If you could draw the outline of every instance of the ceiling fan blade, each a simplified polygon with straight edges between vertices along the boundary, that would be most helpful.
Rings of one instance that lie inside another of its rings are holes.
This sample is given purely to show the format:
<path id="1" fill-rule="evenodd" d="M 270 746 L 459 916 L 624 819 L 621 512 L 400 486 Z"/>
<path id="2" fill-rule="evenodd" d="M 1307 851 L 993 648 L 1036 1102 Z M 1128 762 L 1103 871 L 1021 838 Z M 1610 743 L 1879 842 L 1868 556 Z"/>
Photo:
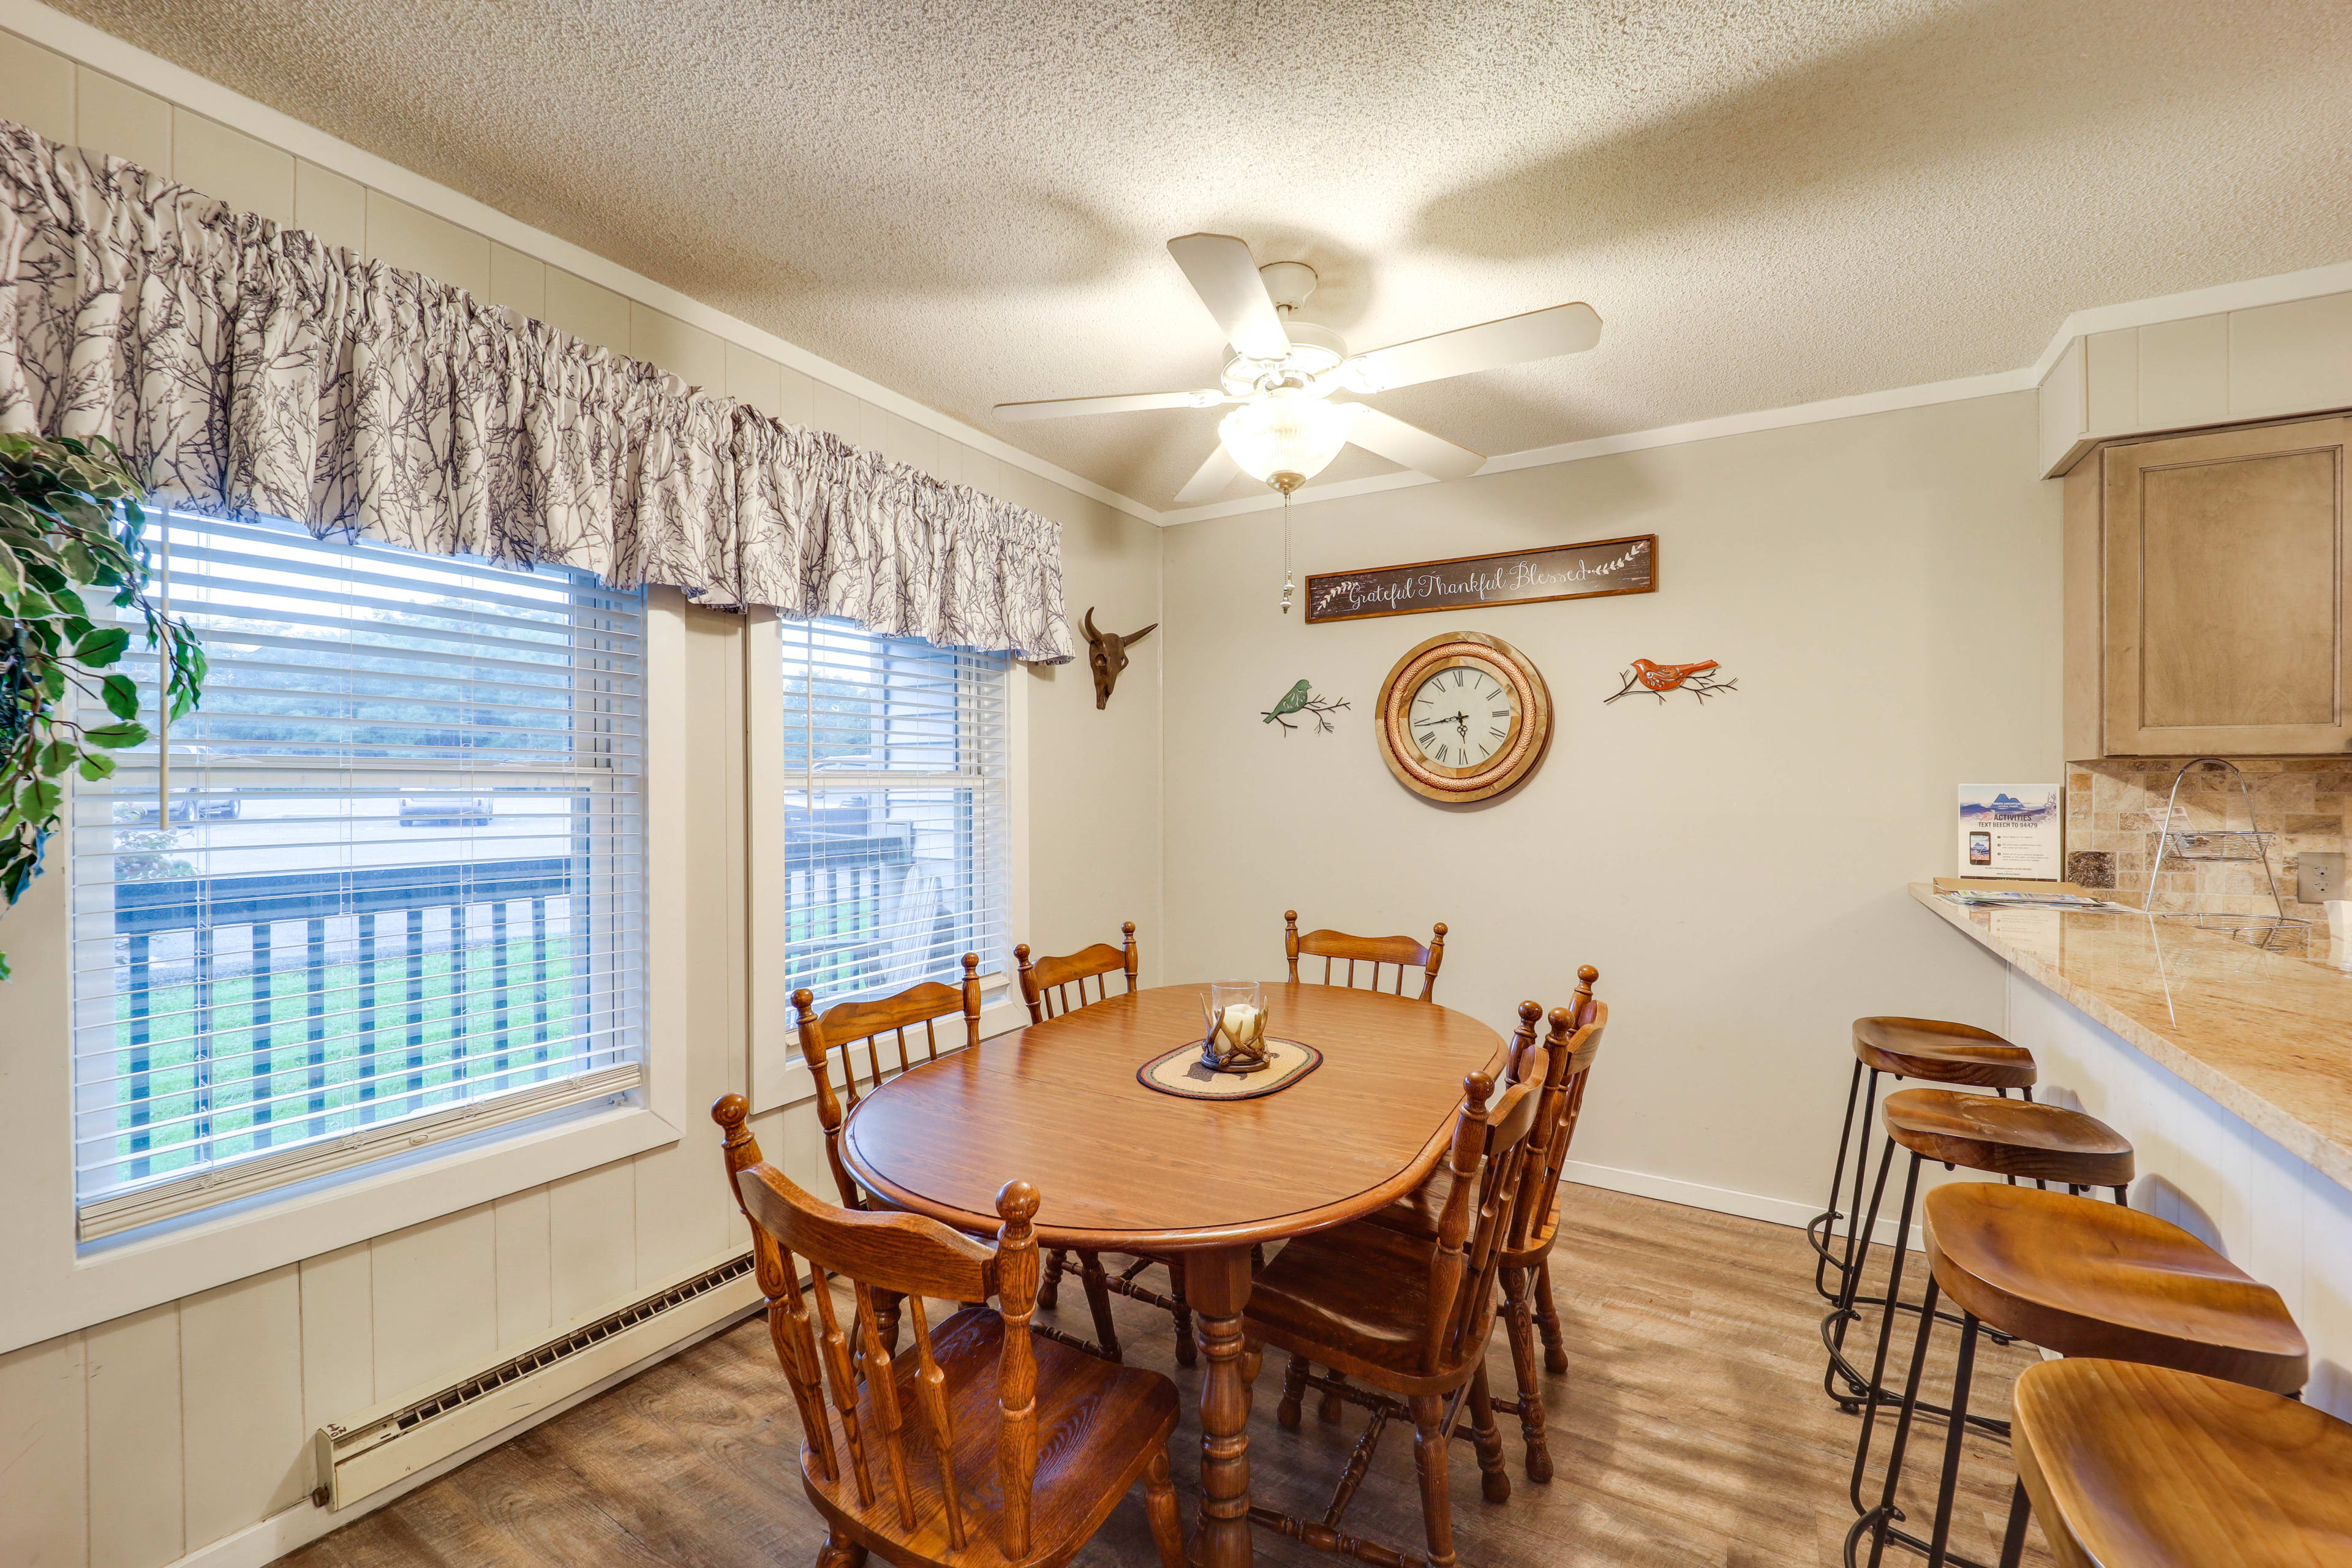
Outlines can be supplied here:
<path id="1" fill-rule="evenodd" d="M 998 419 L 1013 422 L 1029 421 L 1076 416 L 1180 407 L 1207 407 L 1233 400 L 1220 390 L 1205 389 L 1194 391 L 1179 391 L 1018 402 L 996 405 L 993 411 Z"/>
<path id="2" fill-rule="evenodd" d="M 1355 422 L 1349 438 L 1352 443 L 1437 479 L 1465 479 L 1481 469 L 1486 458 L 1364 404 L 1354 404 Z"/>
<path id="3" fill-rule="evenodd" d="M 1167 247 L 1222 331 L 1235 349 L 1255 359 L 1280 359 L 1289 352 L 1289 341 L 1245 243 L 1231 236 L 1195 234 L 1169 240 Z"/>
<path id="4" fill-rule="evenodd" d="M 1220 442 L 1195 473 L 1180 490 L 1175 498 L 1178 503 L 1187 505 L 1202 503 L 1213 500 L 1244 473 Z"/>
<path id="5" fill-rule="evenodd" d="M 1599 341 L 1601 321 L 1588 304 L 1570 303 L 1429 336 L 1354 356 L 1343 369 L 1347 381 L 1362 392 L 1376 392 L 1588 350 Z"/>

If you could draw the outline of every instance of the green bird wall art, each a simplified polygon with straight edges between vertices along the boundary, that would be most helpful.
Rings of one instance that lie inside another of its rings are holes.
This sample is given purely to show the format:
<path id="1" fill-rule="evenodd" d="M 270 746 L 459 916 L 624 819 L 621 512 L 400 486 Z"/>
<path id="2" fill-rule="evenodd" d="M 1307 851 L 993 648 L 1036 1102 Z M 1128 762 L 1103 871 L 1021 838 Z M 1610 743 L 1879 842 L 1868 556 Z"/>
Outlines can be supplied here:
<path id="1" fill-rule="evenodd" d="M 1314 696 L 1309 679 L 1301 679 L 1270 710 L 1262 711 L 1262 722 L 1280 724 L 1286 732 L 1297 729 L 1286 716 L 1304 712 L 1313 717 L 1319 732 L 1332 732 L 1334 728 L 1328 716 L 1331 713 L 1350 707 L 1345 700 L 1334 700 Z"/>

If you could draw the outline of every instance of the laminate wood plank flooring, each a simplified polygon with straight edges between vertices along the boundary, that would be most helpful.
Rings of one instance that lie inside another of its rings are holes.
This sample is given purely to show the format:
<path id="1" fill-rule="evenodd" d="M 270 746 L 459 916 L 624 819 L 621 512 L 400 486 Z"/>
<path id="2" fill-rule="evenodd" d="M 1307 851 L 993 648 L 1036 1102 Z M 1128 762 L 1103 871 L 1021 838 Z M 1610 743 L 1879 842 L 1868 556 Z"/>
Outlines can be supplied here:
<path id="1" fill-rule="evenodd" d="M 1571 1369 L 1544 1384 L 1557 1477 L 1546 1487 L 1526 1481 L 1514 1417 L 1501 1417 L 1515 1493 L 1507 1505 L 1485 1504 L 1469 1445 L 1456 1444 L 1453 1472 L 1457 1550 L 1464 1564 L 1512 1568 L 1750 1568 L 1835 1564 L 1853 1514 L 1844 1494 L 1857 1424 L 1825 1399 L 1810 1253 L 1799 1230 L 1574 1185 L 1551 1265 Z M 698 1345 L 280 1561 L 302 1568 L 715 1568 L 814 1562 L 824 1535 L 797 1483 L 797 1417 L 761 1321 L 755 1319 Z M 1276 1426 L 1283 1360 L 1266 1358 L 1250 1426 L 1254 1488 L 1260 1501 L 1318 1518 L 1364 1419 L 1353 1409 L 1335 1426 L 1308 1416 L 1300 1434 Z M 1409 1430 L 1393 1424 L 1347 1521 L 1349 1531 L 1419 1552 L 1422 1534 Z M 1985 1562 L 1996 1556 L 2011 1476 L 2003 1445 L 1970 1436 L 1953 1545 Z M 1156 1562 L 1138 1491 L 1076 1561 L 1089 1568 Z M 1115 1297 L 1119 1332 L 1132 1363 L 1172 1370 L 1172 1324 L 1166 1314 Z M 1177 1474 L 1189 1531 L 1198 1480 L 1197 1372 L 1175 1372 L 1188 1416 L 1176 1439 Z M 2010 1382 L 2036 1352 L 1984 1343 L 1974 1407 L 2006 1413 Z M 1906 1470 L 1906 1505 L 1923 1530 L 1945 1430 L 1923 1421 Z M 1285 1566 L 1342 1561 L 1259 1532 L 1257 1560 Z M 1940 1395 L 1957 1331 L 1944 1329 L 1928 1384 Z M 1511 1386 L 1507 1347 L 1498 1331 L 1488 1356 L 1498 1393 Z M 1066 1285 L 1057 1318 L 1083 1331 L 1085 1301 Z M 2037 1528 L 2025 1561 L 2047 1567 Z M 1865 1324 L 1852 1347 L 1865 1359 L 1874 1341 Z M 1911 1342 L 1903 1330 L 1892 1384 Z M 1918 1561 L 1894 1549 L 1889 1564 Z"/>

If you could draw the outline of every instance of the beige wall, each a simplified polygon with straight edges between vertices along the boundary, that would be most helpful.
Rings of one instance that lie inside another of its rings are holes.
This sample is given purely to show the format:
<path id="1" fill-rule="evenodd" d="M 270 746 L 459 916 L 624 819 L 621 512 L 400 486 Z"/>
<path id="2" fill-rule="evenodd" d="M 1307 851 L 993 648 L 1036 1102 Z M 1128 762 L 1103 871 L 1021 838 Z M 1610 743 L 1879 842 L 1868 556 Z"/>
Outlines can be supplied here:
<path id="1" fill-rule="evenodd" d="M 740 1226 L 715 1173 L 715 1133 L 695 1120 L 679 1143 L 520 1193 L 123 1318 L 0 1355 L 0 1564 L 157 1568 L 300 1502 L 312 1484 L 307 1443 L 318 1426 L 407 1391 L 436 1386 L 705 1268 L 741 1247 Z M 828 429 L 935 474 L 1026 505 L 1063 524 L 1069 605 L 1125 630 L 1158 617 L 1159 530 L 706 330 L 3 32 L 0 36 L 0 112 L 49 136 L 133 158 L 238 205 L 312 227 L 340 243 L 446 279 L 796 422 Z M 1027 682 L 1034 932 L 1046 952 L 1078 946 L 1134 918 L 1150 933 L 1160 926 L 1158 638 L 1139 647 L 1111 711 L 1096 713 L 1084 665 L 1015 677 Z M 684 704 L 688 791 L 688 1104 L 698 1110 L 746 1079 L 743 621 L 657 598 L 683 624 L 683 679 L 649 700 Z M 62 867 L 25 907 L 16 918 L 61 917 Z M 774 1151 L 789 1121 L 806 1142 L 803 1109 L 761 1117 L 757 1131 Z M 0 1138 L 12 1117 L 47 1110 L 0 1102 Z M 0 1051 L 27 1048 L 0 1017 Z M 45 983 L 20 964 L 20 984 Z"/>
<path id="2" fill-rule="evenodd" d="M 1661 537 L 1658 594 L 1305 626 L 1279 617 L 1279 525 L 1269 512 L 1169 531 L 1166 582 L 1167 895 L 1174 974 L 1276 972 L 1282 914 L 1369 934 L 1451 926 L 1440 998 L 1504 1027 L 1520 997 L 1564 1003 L 1578 963 L 1596 963 L 1618 1016 L 1575 1153 L 1662 1194 L 1793 1220 L 1815 1208 L 1837 1135 L 1853 1016 L 1896 1012 L 2000 1023 L 2000 969 L 1908 902 L 1903 883 L 1952 870 L 1954 787 L 1960 781 L 2060 779 L 2058 489 L 2034 480 L 2035 399 L 2020 393 L 1423 487 L 1297 509 L 1296 556 L 1302 574 L 1646 532 Z M 1512 642 L 1544 671 L 1558 713 L 1549 759 L 1517 793 L 1485 807 L 1436 808 L 1396 785 L 1377 753 L 1370 715 L 1390 665 L 1418 641 L 1460 626 Z M 1710 701 L 1602 700 L 1633 659 L 1719 659 L 1739 691 Z M 1298 678 L 1353 704 L 1330 735 L 1266 727 L 1257 715 Z"/>

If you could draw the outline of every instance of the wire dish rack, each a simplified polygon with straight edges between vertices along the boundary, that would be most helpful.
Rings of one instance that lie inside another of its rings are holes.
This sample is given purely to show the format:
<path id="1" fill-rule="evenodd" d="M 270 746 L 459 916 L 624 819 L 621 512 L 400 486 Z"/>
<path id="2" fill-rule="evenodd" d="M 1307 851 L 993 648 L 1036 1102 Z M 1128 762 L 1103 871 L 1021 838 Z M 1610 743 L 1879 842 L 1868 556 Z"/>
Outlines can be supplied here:
<path id="1" fill-rule="evenodd" d="M 2268 850 L 2273 833 L 2260 829 L 2252 786 L 2242 771 L 2225 758 L 2204 756 L 2190 760 L 2176 773 L 2158 827 L 2158 842 L 2143 908 L 2162 918 L 2193 921 L 2200 929 L 2213 931 L 2267 951 L 2285 951 L 2307 944 L 2312 921 L 2286 916 Z M 2192 894 L 2192 907 L 2185 910 L 2158 910 L 2154 907 L 2158 880 L 2168 861 L 2194 865 L 2239 862 L 2263 864 L 2274 910 L 2269 916 L 2206 910 L 2202 889 Z M 2185 826 L 2186 814 L 2177 802 L 2182 784 L 2190 773 L 2200 769 L 2222 771 L 2234 784 L 2244 809 L 2246 826 L 2242 828 L 2226 826 L 2235 816 L 2224 798 L 2222 827 L 2200 829 Z"/>

